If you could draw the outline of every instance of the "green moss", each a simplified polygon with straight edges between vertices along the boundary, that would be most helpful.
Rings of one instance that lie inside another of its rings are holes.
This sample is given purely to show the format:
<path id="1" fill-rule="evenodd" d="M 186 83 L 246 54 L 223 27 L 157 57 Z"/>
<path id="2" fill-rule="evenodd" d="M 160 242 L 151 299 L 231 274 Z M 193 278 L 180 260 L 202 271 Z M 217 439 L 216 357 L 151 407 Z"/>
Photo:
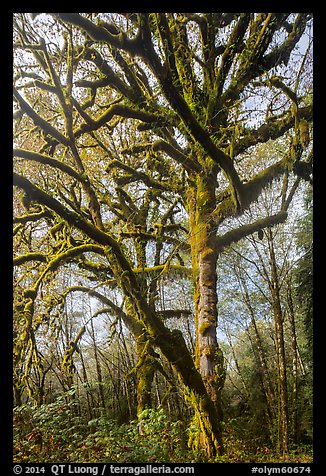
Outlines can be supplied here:
<path id="1" fill-rule="evenodd" d="M 195 451 L 204 450 L 209 457 L 214 456 L 221 453 L 221 445 L 218 441 L 220 437 L 220 429 L 214 428 L 207 417 L 207 412 L 213 411 L 213 404 L 203 395 L 199 397 L 194 394 L 189 388 L 185 388 L 185 394 L 186 400 L 190 403 L 195 412 L 189 428 L 189 433 L 188 446 Z"/>
<path id="2" fill-rule="evenodd" d="M 215 252 L 212 248 L 207 246 L 202 250 L 200 258 L 203 260 L 208 259 L 210 259 L 214 257 Z"/>
<path id="3" fill-rule="evenodd" d="M 236 207 L 233 199 L 231 198 L 227 198 L 229 199 L 225 199 L 217 208 L 215 213 L 221 221 L 222 220 L 236 214 Z"/>
<path id="4" fill-rule="evenodd" d="M 206 331 L 210 328 L 211 328 L 212 324 L 212 323 L 208 321 L 203 321 L 205 322 L 202 322 L 198 330 L 198 332 L 202 335 L 204 335 Z"/>
<path id="5" fill-rule="evenodd" d="M 199 190 L 197 194 L 197 207 L 199 210 L 206 206 L 210 199 L 210 195 L 207 191 L 203 190 Z"/>
<path id="6" fill-rule="evenodd" d="M 209 178 L 206 176 L 203 177 L 198 175 L 197 179 L 197 183 L 196 202 L 197 210 L 200 211 L 204 209 L 206 207 L 211 205 L 212 201 L 214 201 L 214 187 L 209 182 Z"/>
<path id="7" fill-rule="evenodd" d="M 215 354 L 215 346 L 208 346 L 203 349 L 203 354 L 207 357 L 209 357 L 214 358 Z"/>

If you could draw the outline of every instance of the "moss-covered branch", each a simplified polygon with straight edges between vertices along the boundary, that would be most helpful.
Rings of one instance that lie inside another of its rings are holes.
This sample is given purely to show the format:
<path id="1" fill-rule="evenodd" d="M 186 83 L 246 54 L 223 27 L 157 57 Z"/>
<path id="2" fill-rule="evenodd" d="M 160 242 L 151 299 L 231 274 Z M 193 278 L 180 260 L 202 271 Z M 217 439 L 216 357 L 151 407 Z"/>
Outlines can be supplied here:
<path id="1" fill-rule="evenodd" d="M 13 152 L 14 157 L 19 157 L 24 159 L 29 160 L 48 165 L 61 171 L 78 180 L 79 182 L 84 183 L 85 181 L 84 177 L 80 174 L 73 168 L 67 164 L 44 154 L 42 154 L 35 152 L 23 149 L 14 149 Z"/>
<path id="2" fill-rule="evenodd" d="M 80 80 L 75 83 L 79 86 L 91 88 L 93 91 L 100 87 L 110 86 L 111 87 L 133 102 L 138 103 L 142 96 L 142 92 L 134 79 L 131 87 L 116 74 L 100 53 L 94 48 L 87 47 L 82 50 L 85 60 L 93 62 L 102 74 L 102 78 L 94 81 Z M 133 76 L 128 73 L 128 80 Z"/>
<path id="3" fill-rule="evenodd" d="M 78 246 L 72 247 L 56 255 L 50 260 L 48 265 L 48 269 L 53 271 L 58 268 L 62 262 L 66 262 L 71 259 L 76 257 L 84 253 L 91 252 L 99 254 L 104 255 L 103 247 L 96 244 L 91 244 L 87 243 Z"/>
<path id="4" fill-rule="evenodd" d="M 148 152 L 146 153 L 154 152 L 163 151 L 170 157 L 183 166 L 186 170 L 191 171 L 198 173 L 204 172 L 200 164 L 185 154 L 177 144 L 172 145 L 172 144 L 162 139 L 159 139 L 152 143 L 148 142 L 149 143 L 138 144 L 124 149 L 120 152 L 124 155 L 130 155 L 139 154 L 143 152 Z M 170 138 L 172 143 L 173 139 Z"/>
<path id="5" fill-rule="evenodd" d="M 136 336 L 141 335 L 143 328 L 137 320 L 131 315 L 126 313 L 118 306 L 114 303 L 108 298 L 99 292 L 94 289 L 84 286 L 72 286 L 67 289 L 63 294 L 64 297 L 73 292 L 83 292 L 88 294 L 88 295 L 96 298 L 106 305 L 108 309 L 114 313 L 117 316 L 122 319 L 125 324 L 132 333 Z"/>
<path id="6" fill-rule="evenodd" d="M 160 318 L 164 320 L 164 319 L 177 318 L 182 318 L 186 316 L 190 316 L 192 314 L 190 310 L 184 309 L 175 309 L 177 310 L 172 309 L 171 310 L 167 310 L 159 311 L 157 313 Z"/>
<path id="7" fill-rule="evenodd" d="M 265 13 L 258 15 L 256 22 L 257 28 L 253 28 L 250 36 L 240 55 L 237 71 L 229 86 L 223 95 L 223 102 L 229 100 L 233 101 L 239 98 L 240 94 L 252 79 L 260 75 L 274 66 L 271 63 L 268 68 L 262 68 L 263 56 L 271 42 L 273 35 L 285 21 L 288 15 L 287 13 Z"/>
<path id="8" fill-rule="evenodd" d="M 139 237 L 144 240 L 151 241 L 151 240 L 158 241 L 158 235 L 154 233 L 150 233 L 144 232 L 140 230 L 139 231 L 135 230 L 136 231 L 128 231 L 124 232 L 124 231 L 119 232 L 119 236 L 123 238 Z M 188 243 L 182 241 L 175 237 L 164 234 L 159 234 L 159 241 L 162 243 L 170 243 L 176 245 L 181 250 L 188 251 L 189 247 Z"/>
<path id="9" fill-rule="evenodd" d="M 32 289 L 26 289 L 23 293 L 23 297 L 28 298 L 35 299 L 39 288 L 43 281 L 45 276 L 50 272 L 54 272 L 62 264 L 86 252 L 93 252 L 98 253 L 103 255 L 104 251 L 102 247 L 94 244 L 84 244 L 79 246 L 73 247 L 59 253 L 51 258 L 44 260 L 38 260 L 47 262 L 46 267 L 40 271 L 39 275 Z M 23 262 L 26 262 L 28 255 L 23 255 L 25 256 L 21 257 Z"/>
<path id="10" fill-rule="evenodd" d="M 31 198 L 37 202 L 46 206 L 55 212 L 69 224 L 74 226 L 83 232 L 93 240 L 99 244 L 106 246 L 112 246 L 116 251 L 121 252 L 119 244 L 115 239 L 86 220 L 76 213 L 68 209 L 57 200 L 39 188 L 34 184 L 24 177 L 14 172 L 13 177 L 13 184 L 18 187 L 26 191 Z"/>
<path id="11" fill-rule="evenodd" d="M 291 52 L 302 36 L 305 30 L 306 25 L 311 13 L 298 13 L 292 25 L 287 25 L 287 30 L 289 34 L 281 44 L 273 48 L 262 60 L 262 65 L 265 70 L 268 70 L 282 63 L 287 64 L 289 60 Z"/>
<path id="12" fill-rule="evenodd" d="M 172 37 L 170 27 L 166 17 L 166 14 L 162 13 L 156 13 L 155 16 L 157 27 L 157 33 L 161 40 L 162 48 L 164 52 L 165 58 L 165 68 L 168 70 L 176 88 L 181 92 L 181 84 L 177 67 L 176 68 L 175 47 L 172 41 Z"/>
<path id="13" fill-rule="evenodd" d="M 268 167 L 258 174 L 251 180 L 243 185 L 244 191 L 243 207 L 241 211 L 243 211 L 249 207 L 251 203 L 257 200 L 262 190 L 270 184 L 275 179 L 279 177 L 292 166 L 292 158 L 287 154 L 280 161 Z M 219 203 L 212 214 L 212 218 L 215 224 L 218 225 L 224 221 L 225 219 L 233 216 L 237 216 L 239 212 L 234 205 L 234 201 L 232 198 L 230 190 L 227 189 L 217 196 L 217 203 Z"/>
<path id="14" fill-rule="evenodd" d="M 286 220 L 288 215 L 286 211 L 282 211 L 274 215 L 259 219 L 252 223 L 244 225 L 232 230 L 217 238 L 217 243 L 218 251 L 221 252 L 225 248 L 256 232 L 262 230 L 267 227 L 271 227 L 277 224 L 284 223 Z"/>
<path id="15" fill-rule="evenodd" d="M 35 111 L 22 97 L 19 93 L 16 88 L 13 88 L 14 95 L 18 102 L 20 106 L 22 111 L 28 115 L 33 121 L 35 125 L 39 127 L 47 134 L 48 134 L 54 138 L 60 143 L 66 146 L 70 145 L 70 140 L 40 116 Z"/>
<path id="16" fill-rule="evenodd" d="M 148 19 L 145 14 L 143 17 L 143 33 L 142 58 L 151 69 L 160 83 L 161 89 L 171 106 L 181 119 L 187 131 L 199 145 L 205 153 L 209 155 L 214 162 L 223 170 L 233 190 L 232 196 L 235 202 L 236 208 L 241 208 L 242 198 L 242 184 L 232 161 L 230 157 L 223 151 L 215 145 L 209 133 L 198 120 L 193 113 L 189 105 L 175 84 L 174 79 L 169 69 L 163 66 L 157 54 L 151 41 Z"/>
<path id="17" fill-rule="evenodd" d="M 52 213 L 48 210 L 42 210 L 42 211 L 25 215 L 17 216 L 18 217 L 13 217 L 13 223 L 26 224 L 24 223 L 30 222 L 34 222 L 44 218 L 52 218 Z"/>
<path id="18" fill-rule="evenodd" d="M 154 275 L 158 272 L 164 272 L 164 274 L 170 274 L 174 275 L 179 274 L 179 275 L 191 277 L 192 275 L 192 269 L 187 267 L 176 264 L 171 264 L 169 263 L 167 267 L 165 264 L 150 267 L 140 268 L 133 268 L 133 272 L 136 274 Z"/>
<path id="19" fill-rule="evenodd" d="M 48 258 L 49 257 L 45 254 L 40 252 L 32 252 L 22 255 L 18 256 L 13 259 L 13 264 L 14 266 L 18 266 L 30 261 L 35 261 L 46 262 Z"/>
<path id="20" fill-rule="evenodd" d="M 79 137 L 81 135 L 86 132 L 90 132 L 98 129 L 105 124 L 109 122 L 114 116 L 118 116 L 128 118 L 136 119 L 142 121 L 146 123 L 158 123 L 164 121 L 164 118 L 154 114 L 150 113 L 121 104 L 113 104 L 99 117 L 96 119 L 90 120 L 86 123 L 81 124 L 74 132 L 75 137 Z"/>
<path id="21" fill-rule="evenodd" d="M 172 185 L 166 182 L 160 182 L 151 178 L 150 176 L 143 172 L 135 170 L 135 169 L 125 164 L 117 159 L 115 159 L 108 163 L 105 169 L 108 173 L 115 168 L 119 168 L 127 173 L 136 180 L 140 180 L 146 185 L 151 188 L 154 188 L 160 190 L 171 191 L 175 192 L 178 186 Z"/>
<path id="22" fill-rule="evenodd" d="M 156 140 L 152 145 L 152 149 L 155 153 L 155 151 L 163 151 L 177 162 L 179 163 L 189 171 L 193 171 L 198 173 L 202 172 L 202 168 L 198 162 L 196 162 L 179 150 L 177 149 L 167 142 L 163 140 Z"/>
<path id="23" fill-rule="evenodd" d="M 78 27 L 87 33 L 89 37 L 98 42 L 103 42 L 118 48 L 128 51 L 131 55 L 135 55 L 139 51 L 141 46 L 140 39 L 138 35 L 132 39 L 129 39 L 125 33 L 118 31 L 115 25 L 102 22 L 98 25 L 96 25 L 92 22 L 78 13 L 53 13 L 51 14 L 67 23 L 74 25 Z"/>
<path id="24" fill-rule="evenodd" d="M 216 103 L 218 99 L 222 92 L 225 81 L 228 73 L 230 69 L 235 56 L 239 52 L 239 48 L 242 43 L 245 34 L 250 20 L 250 13 L 241 13 L 237 23 L 233 29 L 229 37 L 228 42 L 224 51 L 221 58 L 221 63 L 218 70 L 216 77 L 216 83 L 214 86 L 214 97 L 209 100 Z"/>
<path id="25" fill-rule="evenodd" d="M 264 143 L 271 139 L 276 139 L 283 136 L 285 132 L 291 129 L 294 125 L 294 119 L 292 109 L 290 109 L 278 116 L 271 117 L 268 121 L 256 129 L 250 130 L 249 129 L 244 131 L 244 136 L 239 139 L 234 145 L 234 154 L 240 154 L 250 147 L 260 143 Z M 311 122 L 313 118 L 313 107 L 311 105 L 298 109 L 298 119 L 303 119 Z"/>

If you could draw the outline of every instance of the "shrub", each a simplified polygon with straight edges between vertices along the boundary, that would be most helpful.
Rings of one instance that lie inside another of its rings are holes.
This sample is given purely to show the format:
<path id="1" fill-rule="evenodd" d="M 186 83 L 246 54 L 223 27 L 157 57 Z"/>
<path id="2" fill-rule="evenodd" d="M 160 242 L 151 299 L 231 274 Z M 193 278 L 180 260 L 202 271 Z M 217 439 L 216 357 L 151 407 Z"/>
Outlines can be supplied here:
<path id="1" fill-rule="evenodd" d="M 39 406 L 25 405 L 14 408 L 14 462 L 114 462 L 118 463 L 135 462 L 196 462 L 195 454 L 185 448 L 184 441 L 185 428 L 181 422 L 170 422 L 162 407 L 145 410 L 138 419 L 126 424 L 120 424 L 104 415 L 89 421 L 84 417 L 77 415 L 77 401 L 72 390 L 57 399 L 54 403 Z"/>

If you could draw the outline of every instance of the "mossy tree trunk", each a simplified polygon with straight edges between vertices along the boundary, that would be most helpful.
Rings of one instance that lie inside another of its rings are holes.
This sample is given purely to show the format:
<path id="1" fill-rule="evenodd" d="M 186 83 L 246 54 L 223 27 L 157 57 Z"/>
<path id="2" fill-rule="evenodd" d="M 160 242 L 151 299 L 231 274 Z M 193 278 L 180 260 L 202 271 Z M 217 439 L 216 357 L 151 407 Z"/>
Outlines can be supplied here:
<path id="1" fill-rule="evenodd" d="M 195 289 L 194 293 L 196 336 L 196 365 L 201 376 L 216 413 L 218 431 L 216 435 L 220 446 L 219 451 L 222 451 L 222 441 L 221 428 L 222 414 L 220 394 L 224 383 L 223 357 L 217 341 L 217 323 L 218 319 L 217 302 L 217 271 L 218 245 L 216 237 L 216 227 L 211 218 L 216 205 L 215 191 L 217 186 L 216 173 L 216 167 L 212 167 L 206 175 L 197 175 L 194 185 L 188 189 L 188 210 L 190 218 L 190 238 L 194 285 Z"/>
<path id="2" fill-rule="evenodd" d="M 150 365 L 143 365 L 148 357 L 148 350 L 152 343 L 157 345 L 169 362 L 171 362 L 181 382 L 184 386 L 186 395 L 195 413 L 195 419 L 199 427 L 199 438 L 190 438 L 192 446 L 203 449 L 209 457 L 221 454 L 222 446 L 220 441 L 221 431 L 220 423 L 218 414 L 201 376 L 195 365 L 182 334 L 179 330 L 169 330 L 143 297 L 138 280 L 130 268 L 128 263 L 120 253 L 112 250 L 108 247 L 105 251 L 115 276 L 124 292 L 128 303 L 128 310 L 133 309 L 133 314 L 139 322 L 144 322 L 147 333 L 148 339 L 143 349 L 144 362 L 140 363 L 144 371 L 141 382 L 143 384 L 142 393 L 145 399 L 149 397 L 149 381 L 148 376 L 152 376 Z"/>
<path id="3" fill-rule="evenodd" d="M 152 388 L 155 372 L 156 359 L 152 356 L 152 349 L 149 349 L 149 343 L 144 335 L 141 335 L 136 338 L 136 350 L 138 358 L 138 362 L 136 366 L 137 372 L 137 414 L 139 417 L 146 408 L 152 408 Z"/>
<path id="4" fill-rule="evenodd" d="M 136 350 L 138 361 L 136 365 L 137 387 L 137 415 L 141 415 L 144 410 L 152 407 L 152 387 L 155 374 L 156 360 L 154 356 L 154 350 L 145 326 L 142 331 L 136 338 Z M 134 216 L 133 223 L 134 227 L 139 230 L 139 236 L 135 236 L 133 239 L 135 250 L 137 267 L 140 269 L 145 269 L 147 265 L 146 250 L 147 242 L 141 237 L 141 232 L 146 230 L 146 222 L 150 200 L 150 194 L 147 192 L 143 205 L 138 209 L 134 208 L 133 215 Z M 147 296 L 148 292 L 148 285 L 146 275 L 139 274 L 138 281 L 142 296 Z M 137 314 L 134 314 L 135 319 L 137 320 Z M 151 301 L 150 296 L 148 301 Z"/>

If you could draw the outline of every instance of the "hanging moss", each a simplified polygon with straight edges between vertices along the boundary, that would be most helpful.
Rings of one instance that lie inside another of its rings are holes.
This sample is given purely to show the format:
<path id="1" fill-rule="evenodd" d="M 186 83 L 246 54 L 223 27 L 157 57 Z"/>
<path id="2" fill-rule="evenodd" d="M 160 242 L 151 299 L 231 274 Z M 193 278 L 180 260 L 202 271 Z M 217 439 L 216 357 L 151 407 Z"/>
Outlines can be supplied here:
<path id="1" fill-rule="evenodd" d="M 300 141 L 303 148 L 306 148 L 309 144 L 310 141 L 309 124 L 305 119 L 301 119 L 299 123 L 299 129 Z"/>

